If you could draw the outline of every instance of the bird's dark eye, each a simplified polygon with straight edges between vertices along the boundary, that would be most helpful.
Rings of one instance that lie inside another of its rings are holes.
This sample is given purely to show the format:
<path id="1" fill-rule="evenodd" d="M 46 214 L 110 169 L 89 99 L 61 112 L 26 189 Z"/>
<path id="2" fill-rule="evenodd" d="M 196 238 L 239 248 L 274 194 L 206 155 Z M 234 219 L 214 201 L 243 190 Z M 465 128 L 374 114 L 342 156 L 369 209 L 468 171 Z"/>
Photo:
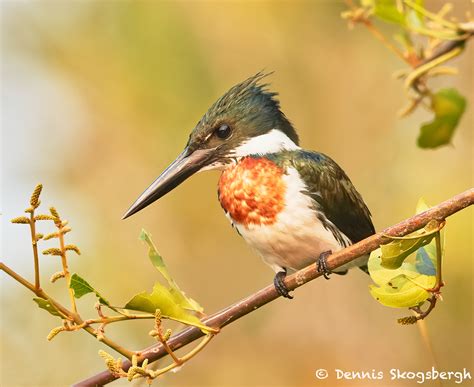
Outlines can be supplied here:
<path id="1" fill-rule="evenodd" d="M 215 133 L 217 137 L 221 139 L 225 139 L 229 137 L 231 133 L 231 128 L 227 124 L 223 124 L 215 130 Z"/>

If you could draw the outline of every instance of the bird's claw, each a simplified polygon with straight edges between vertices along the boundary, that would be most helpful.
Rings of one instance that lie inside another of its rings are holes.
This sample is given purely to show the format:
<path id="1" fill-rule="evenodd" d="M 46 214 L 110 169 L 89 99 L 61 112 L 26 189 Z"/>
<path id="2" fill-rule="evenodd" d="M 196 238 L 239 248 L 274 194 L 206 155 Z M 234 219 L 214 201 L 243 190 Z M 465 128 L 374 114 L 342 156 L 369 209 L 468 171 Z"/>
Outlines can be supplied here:
<path id="1" fill-rule="evenodd" d="M 285 271 L 281 271 L 276 274 L 274 278 L 274 286 L 278 294 L 283 297 L 290 299 L 293 299 L 293 296 L 290 295 L 287 287 L 284 282 L 284 280 L 287 274 L 285 269 Z"/>
<path id="2" fill-rule="evenodd" d="M 332 272 L 328 269 L 327 264 L 327 257 L 331 255 L 332 251 L 328 250 L 330 251 L 326 251 L 322 252 L 317 260 L 316 265 L 317 263 L 317 271 L 323 274 L 323 277 L 327 280 L 331 278 L 329 276 Z"/>

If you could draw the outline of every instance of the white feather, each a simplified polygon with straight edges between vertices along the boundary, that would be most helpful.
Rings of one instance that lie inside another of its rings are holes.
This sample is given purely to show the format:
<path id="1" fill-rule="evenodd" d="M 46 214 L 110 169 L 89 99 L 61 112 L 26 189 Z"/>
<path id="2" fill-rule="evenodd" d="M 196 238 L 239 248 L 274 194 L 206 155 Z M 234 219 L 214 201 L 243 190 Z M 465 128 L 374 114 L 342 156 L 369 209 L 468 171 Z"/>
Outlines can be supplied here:
<path id="1" fill-rule="evenodd" d="M 331 231 L 325 228 L 315 212 L 311 198 L 302 192 L 308 190 L 296 169 L 288 168 L 287 173 L 283 176 L 287 189 L 285 196 L 286 205 L 282 212 L 278 214 L 276 222 L 271 225 L 251 225 L 245 226 L 233 221 L 234 225 L 245 240 L 260 254 L 263 259 L 275 272 L 282 271 L 282 268 L 297 270 L 315 262 L 321 253 L 330 250 L 334 252 L 344 248 L 336 239 Z M 352 244 L 346 236 L 342 235 L 347 245 Z M 346 269 L 348 267 L 341 267 L 339 271 Z"/>
<path id="2" fill-rule="evenodd" d="M 275 153 L 284 150 L 295 150 L 300 149 L 285 133 L 277 129 L 272 129 L 272 130 L 262 135 L 250 138 L 250 139 L 244 142 L 233 151 L 232 156 L 237 157 L 242 157 L 254 154 L 262 154 Z"/>
<path id="3" fill-rule="evenodd" d="M 246 156 L 254 154 L 265 154 L 278 152 L 282 150 L 295 150 L 300 149 L 286 134 L 281 131 L 276 129 L 273 129 L 265 134 L 254 137 L 244 142 L 230 153 L 229 158 L 235 158 L 239 159 Z M 223 170 L 229 165 L 218 160 L 216 163 L 205 166 L 198 171 L 200 172 L 214 170 Z"/>

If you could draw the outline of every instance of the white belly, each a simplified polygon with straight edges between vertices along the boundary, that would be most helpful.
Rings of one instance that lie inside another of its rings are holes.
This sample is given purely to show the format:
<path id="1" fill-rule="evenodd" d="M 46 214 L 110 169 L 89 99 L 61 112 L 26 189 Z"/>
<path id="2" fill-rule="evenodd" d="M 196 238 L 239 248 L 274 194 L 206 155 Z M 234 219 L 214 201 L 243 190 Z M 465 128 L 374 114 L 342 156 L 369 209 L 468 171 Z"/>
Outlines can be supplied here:
<path id="1" fill-rule="evenodd" d="M 287 174 L 282 177 L 287 180 L 286 205 L 282 212 L 278 214 L 276 222 L 270 225 L 256 225 L 252 224 L 245 226 L 230 219 L 241 235 L 261 256 L 265 262 L 277 272 L 285 268 L 292 270 L 298 270 L 316 261 L 321 253 L 329 250 L 333 252 L 340 250 L 352 242 L 342 233 L 343 244 L 335 238 L 332 232 L 323 225 L 314 209 L 314 203 L 310 197 L 302 193 L 306 188 L 297 171 L 293 169 L 288 169 Z M 340 267 L 341 272 L 348 267 Z"/>

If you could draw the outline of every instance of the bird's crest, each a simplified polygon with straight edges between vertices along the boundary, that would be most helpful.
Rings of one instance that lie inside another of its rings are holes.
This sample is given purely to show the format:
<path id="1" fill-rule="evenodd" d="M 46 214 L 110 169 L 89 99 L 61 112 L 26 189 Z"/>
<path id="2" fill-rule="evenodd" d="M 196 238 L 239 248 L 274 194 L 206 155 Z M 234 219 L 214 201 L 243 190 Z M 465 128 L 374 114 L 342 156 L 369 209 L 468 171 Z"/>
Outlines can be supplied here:
<path id="1" fill-rule="evenodd" d="M 268 129 L 277 128 L 285 132 L 297 145 L 298 141 L 298 137 L 291 124 L 280 109 L 280 101 L 275 97 L 279 94 L 268 90 L 269 83 L 261 83 L 263 79 L 272 74 L 272 72 L 266 73 L 261 71 L 232 87 L 213 104 L 208 110 L 197 125 L 198 131 L 202 128 L 210 130 L 209 126 L 224 117 L 229 117 L 236 120 L 241 120 L 248 123 L 253 122 L 257 124 L 256 127 L 261 129 L 265 128 Z"/>
<path id="2" fill-rule="evenodd" d="M 273 101 L 279 109 L 279 101 L 274 97 L 279 94 L 275 92 L 269 92 L 267 88 L 270 84 L 266 83 L 260 83 L 261 80 L 272 74 L 273 73 L 265 73 L 261 71 L 242 82 L 234 86 L 230 89 L 212 105 L 208 112 L 218 110 L 220 111 L 228 108 L 233 104 L 238 104 L 243 102 L 247 99 L 259 95 L 264 96 Z"/>

